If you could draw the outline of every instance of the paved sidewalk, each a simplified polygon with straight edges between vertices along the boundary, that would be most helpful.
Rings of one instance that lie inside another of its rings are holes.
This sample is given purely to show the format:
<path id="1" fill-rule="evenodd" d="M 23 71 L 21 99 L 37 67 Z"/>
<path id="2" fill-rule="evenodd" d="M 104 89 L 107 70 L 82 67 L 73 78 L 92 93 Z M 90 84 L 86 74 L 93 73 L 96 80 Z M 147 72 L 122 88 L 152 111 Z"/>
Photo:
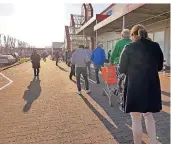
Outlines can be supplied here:
<path id="1" fill-rule="evenodd" d="M 31 81 L 33 78 L 32 71 L 27 71 L 31 68 L 31 64 L 25 64 L 17 68 L 13 68 L 3 72 L 4 76 L 5 75 L 14 81 L 11 85 L 0 91 L 0 127 L 1 131 L 0 136 L 0 144 L 78 144 L 91 143 L 104 144 L 117 143 L 110 133 L 99 119 L 86 104 L 81 97 L 76 94 L 75 84 L 68 79 L 68 73 L 59 69 L 55 67 L 55 63 L 48 61 L 46 63 L 42 63 L 40 76 L 40 80 Z"/>
<path id="2" fill-rule="evenodd" d="M 46 62 L 41 62 L 41 66 L 40 79 L 32 81 L 33 79 L 33 73 L 30 63 L 26 63 L 4 71 L 3 74 L 5 75 L 13 81 L 13 83 L 0 91 L 0 131 L 1 129 L 0 138 L 0 144 L 118 144 L 116 143 L 125 144 L 133 144 L 132 137 L 130 116 L 119 111 L 117 105 L 112 108 L 109 106 L 107 97 L 102 96 L 103 82 L 99 85 L 93 83 L 95 80 L 93 73 L 90 82 L 90 88 L 92 89 L 92 93 L 88 96 L 84 91 L 82 97 L 78 96 L 76 92 L 76 87 L 75 83 L 69 80 L 69 68 L 63 63 L 59 63 L 60 67 L 56 67 L 54 62 L 49 60 Z M 168 81 L 168 77 L 163 77 L 164 81 L 162 84 L 164 105 L 165 107 L 161 113 L 155 115 L 157 130 L 158 141 L 164 144 L 170 144 L 169 132 L 170 120 L 169 122 L 170 113 L 167 108 L 170 108 L 170 102 L 168 94 L 169 93 L 168 84 L 164 84 Z M 143 138 L 144 142 L 148 143 L 145 131 Z"/>
<path id="3" fill-rule="evenodd" d="M 104 84 L 101 78 L 101 84 L 99 85 L 92 83 L 92 80 L 95 81 L 95 76 L 93 68 L 92 71 L 91 81 L 88 81 L 92 84 L 90 86 L 93 92 L 89 95 L 91 96 L 86 97 L 89 101 L 90 102 L 94 102 L 92 111 L 96 111 L 94 112 L 99 118 L 100 116 L 101 120 L 105 126 L 110 132 L 117 141 L 119 143 L 126 143 L 130 144 L 133 143 L 132 140 L 131 121 L 130 116 L 129 114 L 125 114 L 120 111 L 117 104 L 115 104 L 113 108 L 110 107 L 108 103 L 108 98 L 103 96 L 102 95 L 102 91 Z M 156 125 L 157 133 L 158 143 L 166 144 L 170 144 L 170 79 L 169 74 L 164 75 L 163 77 L 160 73 L 160 77 L 162 92 L 163 109 L 160 113 L 154 114 L 154 116 L 156 121 Z M 144 133 L 143 136 L 143 140 L 145 143 L 149 143 L 147 135 L 145 128 L 144 119 L 143 121 L 143 129 Z M 113 103 L 115 103 L 117 99 L 113 98 Z M 62 66 L 66 68 L 68 67 L 64 65 L 63 65 Z M 116 123 L 114 124 L 112 126 L 112 123 Z M 99 113 L 101 114 L 99 117 Z M 116 124 L 117 128 L 115 126 Z"/>

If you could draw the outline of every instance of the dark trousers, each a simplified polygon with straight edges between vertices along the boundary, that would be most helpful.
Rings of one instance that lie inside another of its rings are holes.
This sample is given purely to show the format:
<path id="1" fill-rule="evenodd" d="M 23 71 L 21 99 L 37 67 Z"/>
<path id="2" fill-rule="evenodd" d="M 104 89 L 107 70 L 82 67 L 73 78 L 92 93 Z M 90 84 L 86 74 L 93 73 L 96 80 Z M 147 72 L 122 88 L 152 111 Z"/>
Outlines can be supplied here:
<path id="1" fill-rule="evenodd" d="M 100 82 L 99 77 L 99 72 L 101 68 L 101 65 L 94 65 L 95 70 L 96 80 L 98 82 Z"/>
<path id="2" fill-rule="evenodd" d="M 89 76 L 91 73 L 91 62 L 88 62 L 87 65 Z"/>
<path id="3" fill-rule="evenodd" d="M 81 78 L 81 73 L 85 81 L 86 90 L 89 90 L 89 85 L 87 71 L 87 67 L 77 67 L 75 68 L 76 74 L 77 85 L 78 91 L 81 91 L 81 84 L 80 80 Z"/>
<path id="4" fill-rule="evenodd" d="M 69 75 L 70 79 L 72 79 L 72 76 L 75 76 L 75 65 L 71 65 L 70 77 Z"/>
<path id="5" fill-rule="evenodd" d="M 39 68 L 34 68 L 34 76 L 39 76 Z"/>
<path id="6" fill-rule="evenodd" d="M 58 66 L 58 59 L 60 58 L 56 58 L 56 66 Z"/>

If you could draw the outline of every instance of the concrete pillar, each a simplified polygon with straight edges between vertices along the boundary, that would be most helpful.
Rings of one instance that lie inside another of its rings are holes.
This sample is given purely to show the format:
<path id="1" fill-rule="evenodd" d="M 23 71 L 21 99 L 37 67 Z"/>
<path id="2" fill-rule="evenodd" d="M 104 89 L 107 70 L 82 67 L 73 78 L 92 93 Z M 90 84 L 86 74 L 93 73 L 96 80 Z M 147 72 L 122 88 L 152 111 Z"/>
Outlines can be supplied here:
<path id="1" fill-rule="evenodd" d="M 164 49 L 164 54 L 166 61 L 166 65 L 169 66 L 170 64 L 170 28 L 166 28 L 165 31 L 165 37 L 164 44 L 165 42 L 164 46 L 165 44 Z"/>
<path id="2" fill-rule="evenodd" d="M 97 42 L 97 29 L 96 32 L 96 38 L 95 36 L 96 42 L 96 47 L 98 43 Z M 97 19 L 96 21 L 96 26 L 97 24 Z"/>
<path id="3" fill-rule="evenodd" d="M 85 47 L 85 33 L 83 28 L 83 44 Z"/>
<path id="4" fill-rule="evenodd" d="M 125 27 L 125 16 L 123 16 L 123 24 L 122 29 L 126 28 Z"/>

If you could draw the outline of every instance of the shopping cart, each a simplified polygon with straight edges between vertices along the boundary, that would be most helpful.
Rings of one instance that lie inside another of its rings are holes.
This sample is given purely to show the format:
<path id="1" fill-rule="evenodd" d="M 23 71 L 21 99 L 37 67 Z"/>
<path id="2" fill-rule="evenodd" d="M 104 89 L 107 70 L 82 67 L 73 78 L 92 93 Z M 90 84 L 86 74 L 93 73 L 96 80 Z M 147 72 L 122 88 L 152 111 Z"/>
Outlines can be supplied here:
<path id="1" fill-rule="evenodd" d="M 110 106 L 113 106 L 111 99 L 112 99 L 112 96 L 114 96 L 115 92 L 117 88 L 116 89 L 117 85 L 117 81 L 116 70 L 116 66 L 107 66 L 107 65 L 101 68 L 102 76 L 102 77 L 104 81 L 105 85 L 103 89 L 103 95 L 107 95 L 109 99 L 109 102 Z"/>
<path id="2" fill-rule="evenodd" d="M 103 95 L 105 96 L 107 95 L 109 99 L 109 105 L 112 106 L 113 106 L 112 101 L 112 97 L 115 96 L 118 104 L 121 111 L 123 111 L 124 107 L 123 106 L 123 94 L 124 80 L 125 76 L 123 75 L 119 75 L 117 78 L 117 68 L 118 67 L 114 66 L 107 65 L 102 68 L 102 77 L 104 81 L 105 85 L 103 89 Z"/>

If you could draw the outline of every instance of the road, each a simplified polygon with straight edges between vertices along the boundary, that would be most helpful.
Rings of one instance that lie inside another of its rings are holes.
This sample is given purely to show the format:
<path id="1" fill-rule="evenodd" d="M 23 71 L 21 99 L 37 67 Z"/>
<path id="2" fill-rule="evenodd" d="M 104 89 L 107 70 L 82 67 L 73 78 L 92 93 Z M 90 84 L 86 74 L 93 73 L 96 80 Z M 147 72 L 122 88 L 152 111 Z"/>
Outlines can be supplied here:
<path id="1" fill-rule="evenodd" d="M 75 82 L 69 80 L 69 68 L 63 63 L 59 63 L 59 67 L 55 67 L 55 62 L 49 60 L 46 62 L 41 62 L 41 70 L 39 79 L 33 79 L 33 72 L 31 68 L 31 64 L 29 62 L 9 69 L 4 71 L 0 74 L 0 131 L 0 144 L 118 144 L 116 143 L 125 144 L 129 144 L 133 143 L 132 138 L 130 114 L 124 114 L 119 110 L 117 105 L 110 107 L 108 103 L 108 98 L 102 95 L 103 82 L 99 85 L 95 84 L 95 79 L 93 69 L 90 83 L 90 88 L 92 91 L 90 95 L 87 95 L 83 90 L 83 96 L 78 96 Z M 158 142 L 164 144 L 170 144 L 170 104 L 169 77 L 161 76 L 163 108 L 162 112 L 154 115 L 156 121 Z M 144 129 L 143 142 L 148 143 L 146 131 Z M 84 83 L 82 80 L 82 84 L 84 88 Z M 113 102 L 115 103 L 115 98 L 113 98 Z M 143 129 L 145 127 L 143 121 Z"/>

